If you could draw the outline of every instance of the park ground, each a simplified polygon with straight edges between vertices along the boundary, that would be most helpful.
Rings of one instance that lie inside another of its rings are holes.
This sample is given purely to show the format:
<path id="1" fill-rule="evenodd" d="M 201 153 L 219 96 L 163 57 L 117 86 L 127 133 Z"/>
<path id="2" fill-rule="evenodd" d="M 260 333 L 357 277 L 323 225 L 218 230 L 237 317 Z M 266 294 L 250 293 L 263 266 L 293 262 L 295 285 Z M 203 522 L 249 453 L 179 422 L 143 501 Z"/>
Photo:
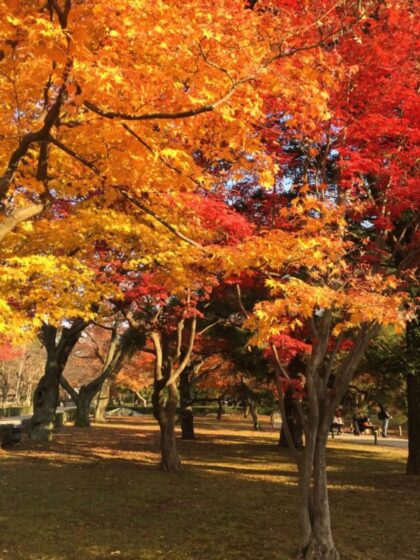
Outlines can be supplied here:
<path id="1" fill-rule="evenodd" d="M 220 423 L 210 416 L 197 419 L 197 441 L 177 441 L 185 469 L 179 475 L 159 472 L 159 433 L 153 418 L 147 416 L 127 419 L 114 419 L 106 425 L 96 425 L 87 430 L 64 426 L 51 444 L 35 444 L 25 441 L 13 450 L 0 452 L 0 560 L 167 560 L 290 560 L 298 535 L 296 510 L 297 478 L 288 451 L 277 448 L 278 434 L 267 421 L 262 422 L 263 432 L 251 431 L 249 421 L 236 416 L 226 416 Z M 407 449 L 359 442 L 349 438 L 331 440 L 328 452 L 330 492 L 334 535 L 343 560 L 417 560 L 420 556 L 420 480 L 404 475 Z"/>

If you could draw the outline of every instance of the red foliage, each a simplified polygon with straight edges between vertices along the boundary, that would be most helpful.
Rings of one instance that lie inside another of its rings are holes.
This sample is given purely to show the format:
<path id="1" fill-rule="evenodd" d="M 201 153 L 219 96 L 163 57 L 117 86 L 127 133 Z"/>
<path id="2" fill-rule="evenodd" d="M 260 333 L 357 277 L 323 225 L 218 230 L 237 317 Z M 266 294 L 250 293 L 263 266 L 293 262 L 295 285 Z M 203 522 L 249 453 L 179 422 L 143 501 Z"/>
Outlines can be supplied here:
<path id="1" fill-rule="evenodd" d="M 301 377 L 288 379 L 284 378 L 281 378 L 281 388 L 284 395 L 289 392 L 293 399 L 303 399 L 305 392 L 305 388 L 303 380 L 303 376 L 299 376 Z"/>
<path id="2" fill-rule="evenodd" d="M 12 346 L 10 342 L 6 341 L 1 341 L 0 339 L 0 361 L 5 361 L 3 362 L 12 361 L 22 355 L 22 351 Z"/>
<path id="3" fill-rule="evenodd" d="M 312 346 L 298 339 L 286 334 L 280 334 L 273 337 L 270 342 L 275 346 L 279 356 L 280 361 L 284 364 L 288 364 L 295 357 L 299 354 L 308 354 L 312 351 Z M 270 346 L 270 348 L 265 349 L 264 354 L 266 358 L 274 359 L 273 352 Z"/>

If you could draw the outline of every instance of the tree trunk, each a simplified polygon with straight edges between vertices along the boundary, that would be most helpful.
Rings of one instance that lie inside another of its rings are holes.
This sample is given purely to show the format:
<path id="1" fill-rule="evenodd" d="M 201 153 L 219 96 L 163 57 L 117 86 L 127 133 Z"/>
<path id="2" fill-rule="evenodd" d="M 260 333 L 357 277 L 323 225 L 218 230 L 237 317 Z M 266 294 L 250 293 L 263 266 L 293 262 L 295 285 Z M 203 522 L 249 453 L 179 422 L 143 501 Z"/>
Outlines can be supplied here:
<path id="1" fill-rule="evenodd" d="M 166 389 L 168 393 L 166 400 L 164 396 L 165 386 L 165 380 L 159 380 L 154 383 L 153 404 L 155 417 L 158 421 L 160 427 L 161 441 L 161 469 L 166 472 L 177 472 L 181 470 L 182 466 L 176 448 L 175 432 L 176 412 L 178 401 L 178 390 L 174 383 L 169 385 Z"/>
<path id="2" fill-rule="evenodd" d="M 191 440 L 195 439 L 194 424 L 194 416 L 193 412 L 190 376 L 190 368 L 187 367 L 181 374 L 179 386 L 180 392 L 180 420 L 182 435 L 182 439 Z"/>
<path id="3" fill-rule="evenodd" d="M 218 399 L 218 403 L 217 420 L 219 420 L 220 421 L 224 412 L 223 406 L 223 402 L 222 397 L 219 397 Z"/>
<path id="4" fill-rule="evenodd" d="M 406 472 L 410 475 L 420 476 L 420 372 L 418 369 L 418 355 L 420 344 L 420 320 L 416 319 L 408 323 L 406 327 L 406 338 L 408 358 L 409 362 L 413 360 L 417 367 L 415 365 L 407 376 L 407 391 L 408 413 L 408 458 Z"/>
<path id="5" fill-rule="evenodd" d="M 407 389 L 408 411 L 408 449 L 407 474 L 412 475 L 420 476 L 420 373 L 415 374 L 409 374 L 407 377 Z"/>
<path id="6" fill-rule="evenodd" d="M 110 398 L 110 391 L 112 383 L 112 379 L 108 378 L 105 379 L 99 392 L 97 403 L 95 411 L 95 422 L 103 423 L 106 422 L 106 410 L 108 406 Z"/>
<path id="7" fill-rule="evenodd" d="M 90 414 L 91 404 L 94 397 L 98 390 L 92 390 L 87 386 L 82 386 L 79 391 L 79 393 L 76 405 L 75 426 L 80 427 L 90 427 Z"/>
<path id="8" fill-rule="evenodd" d="M 303 446 L 303 427 L 295 406 L 293 397 L 291 392 L 287 391 L 284 397 L 284 403 L 287 421 L 294 445 L 297 449 L 301 449 Z M 280 431 L 279 447 L 289 447 L 283 424 Z"/>
<path id="9" fill-rule="evenodd" d="M 52 431 L 54 427 L 56 409 L 59 404 L 59 392 L 60 380 L 66 364 L 71 353 L 87 324 L 81 319 L 76 319 L 71 326 L 62 328 L 59 340 L 57 342 L 57 328 L 51 325 L 44 324 L 41 331 L 41 336 L 43 344 L 47 352 L 47 358 L 44 376 L 40 380 L 34 394 L 33 404 L 34 408 L 34 413 L 31 419 L 29 434 L 30 439 L 37 441 L 50 441 L 52 438 Z"/>
<path id="10" fill-rule="evenodd" d="M 33 404 L 34 406 L 34 413 L 31 419 L 29 435 L 33 441 L 51 441 L 55 420 L 55 412 L 59 402 L 59 389 L 60 379 L 63 369 L 59 365 L 55 356 L 53 357 L 48 356 L 44 375 L 39 382 L 34 394 Z"/>
<path id="11" fill-rule="evenodd" d="M 191 440 L 195 439 L 194 422 L 194 415 L 192 406 L 187 406 L 182 408 L 181 407 L 180 415 L 180 419 L 182 434 L 182 439 Z"/>
<path id="12" fill-rule="evenodd" d="M 308 542 L 299 553 L 298 558 L 305 560 L 339 560 L 339 555 L 334 543 L 332 535 L 327 483 L 326 464 L 326 448 L 328 432 L 316 435 L 316 445 L 313 463 L 313 486 L 311 499 L 301 506 L 310 508 L 308 515 L 311 525 L 311 530 Z"/>
<path id="13" fill-rule="evenodd" d="M 135 396 L 138 400 L 138 404 L 143 407 L 146 407 L 147 405 L 147 400 L 141 395 L 139 391 L 133 390 L 133 392 Z"/>

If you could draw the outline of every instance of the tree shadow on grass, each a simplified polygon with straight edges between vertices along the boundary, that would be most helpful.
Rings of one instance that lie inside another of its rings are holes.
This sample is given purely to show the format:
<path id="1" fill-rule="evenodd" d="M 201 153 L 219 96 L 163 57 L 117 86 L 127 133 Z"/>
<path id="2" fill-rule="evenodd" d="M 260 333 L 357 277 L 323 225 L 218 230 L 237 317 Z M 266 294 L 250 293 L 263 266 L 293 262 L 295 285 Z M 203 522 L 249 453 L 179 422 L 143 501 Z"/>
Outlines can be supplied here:
<path id="1" fill-rule="evenodd" d="M 275 449 L 270 438 L 254 439 L 252 434 L 222 434 L 223 426 L 209 433 L 209 424 L 204 421 L 204 431 L 197 442 L 178 441 L 181 456 L 185 461 L 185 471 L 175 475 L 158 471 L 158 431 L 141 418 L 141 424 L 116 422 L 86 430 L 65 427 L 53 443 L 42 446 L 28 446 L 3 455 L 0 472 L 0 560 L 11 560 L 101 560 L 115 557 L 126 560 L 157 560 L 168 557 L 184 560 L 284 560 L 291 557 L 298 537 L 296 506 L 296 476 L 288 450 Z M 331 503 L 335 535 L 343 560 L 377 560 L 414 559 L 412 548 L 416 538 L 415 503 L 418 486 L 408 477 L 402 477 L 402 463 L 372 452 L 333 448 L 328 450 L 330 467 Z M 400 525 L 404 528 L 406 541 L 396 530 Z"/>

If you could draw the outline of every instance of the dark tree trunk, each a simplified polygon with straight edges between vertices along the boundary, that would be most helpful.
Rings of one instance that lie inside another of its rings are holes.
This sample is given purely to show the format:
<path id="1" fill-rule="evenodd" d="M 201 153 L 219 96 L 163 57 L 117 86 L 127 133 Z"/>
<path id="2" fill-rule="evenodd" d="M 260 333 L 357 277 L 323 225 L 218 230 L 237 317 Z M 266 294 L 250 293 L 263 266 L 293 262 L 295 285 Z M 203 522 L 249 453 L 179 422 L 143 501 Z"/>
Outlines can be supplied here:
<path id="1" fill-rule="evenodd" d="M 406 472 L 410 475 L 420 476 L 420 371 L 413 370 L 407 376 L 407 391 L 408 413 L 408 458 Z M 406 331 L 407 352 L 409 361 L 418 364 L 418 358 L 416 355 L 420 350 L 420 322 L 416 320 L 407 324 Z"/>
<path id="2" fill-rule="evenodd" d="M 180 419 L 182 434 L 182 439 L 191 440 L 195 439 L 194 420 L 194 415 L 192 406 L 188 406 L 181 409 L 180 414 Z"/>
<path id="3" fill-rule="evenodd" d="M 43 325 L 41 333 L 42 341 L 47 352 L 47 358 L 44 376 L 40 380 L 34 394 L 34 413 L 31 419 L 29 434 L 30 438 L 35 441 L 48 441 L 52 439 L 52 431 L 54 427 L 56 409 L 59 404 L 59 391 L 60 381 L 64 368 L 73 349 L 80 337 L 82 332 L 86 326 L 86 323 L 80 319 L 76 319 L 71 327 L 67 327 L 62 329 L 59 341 L 56 340 L 57 336 L 57 328 L 50 325 Z"/>
<path id="4" fill-rule="evenodd" d="M 407 474 L 412 475 L 420 476 L 420 373 L 415 374 L 409 374 L 407 378 L 408 421 L 408 449 Z"/>
<path id="5" fill-rule="evenodd" d="M 99 392 L 98 398 L 95 411 L 95 422 L 102 423 L 106 422 L 106 410 L 108 406 L 110 398 L 110 392 L 112 383 L 112 379 L 108 378 L 104 380 L 104 381 Z"/>
<path id="6" fill-rule="evenodd" d="M 223 401 L 222 397 L 219 397 L 218 399 L 218 403 L 217 420 L 221 421 L 224 411 L 223 405 Z"/>
<path id="7" fill-rule="evenodd" d="M 75 426 L 80 427 L 90 427 L 90 413 L 92 401 L 98 390 L 98 388 L 90 388 L 88 384 L 88 386 L 83 386 L 80 388 L 78 397 L 76 405 L 77 405 L 75 419 Z"/>
<path id="8" fill-rule="evenodd" d="M 170 384 L 165 390 L 165 380 L 159 380 L 154 382 L 154 391 L 152 399 L 153 403 L 154 414 L 160 426 L 161 442 L 161 470 L 168 472 L 177 472 L 181 470 L 182 466 L 177 452 L 175 435 L 176 412 L 178 401 L 178 391 L 175 384 Z M 166 389 L 167 393 L 166 400 L 164 393 Z"/>
<path id="9" fill-rule="evenodd" d="M 56 357 L 48 356 L 44 375 L 39 382 L 34 394 L 33 404 L 34 408 L 34 413 L 31 419 L 30 430 L 29 434 L 31 439 L 35 441 L 51 441 L 55 422 L 55 411 L 59 404 L 59 389 L 60 379 L 63 369 L 58 365 Z"/>
<path id="10" fill-rule="evenodd" d="M 294 445 L 297 449 L 301 449 L 303 446 L 303 428 L 302 423 L 297 412 L 292 393 L 288 391 L 284 397 L 284 405 L 288 424 Z M 289 447 L 288 442 L 283 425 L 280 430 L 279 447 Z"/>
<path id="11" fill-rule="evenodd" d="M 182 435 L 182 439 L 191 440 L 195 439 L 194 424 L 193 402 L 190 379 L 190 368 L 187 367 L 180 375 L 179 390 L 180 388 L 180 420 Z"/>

